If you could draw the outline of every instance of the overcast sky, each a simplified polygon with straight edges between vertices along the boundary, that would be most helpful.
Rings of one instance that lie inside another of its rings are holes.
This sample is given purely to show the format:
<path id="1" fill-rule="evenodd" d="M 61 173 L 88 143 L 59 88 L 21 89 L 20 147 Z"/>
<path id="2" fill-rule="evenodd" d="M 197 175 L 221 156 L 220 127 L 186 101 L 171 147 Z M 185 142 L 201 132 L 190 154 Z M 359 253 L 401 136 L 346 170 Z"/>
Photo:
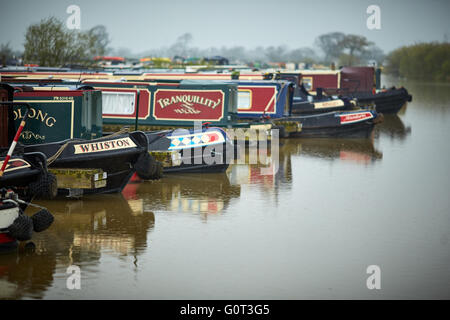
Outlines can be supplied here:
<path id="1" fill-rule="evenodd" d="M 193 35 L 192 46 L 202 48 L 240 45 L 250 49 L 258 46 L 285 45 L 292 49 L 314 45 L 314 40 L 318 35 L 333 31 L 363 35 L 387 52 L 400 46 L 422 41 L 443 41 L 445 37 L 450 38 L 450 1 L 446 0 L 409 1 L 405 0 L 280 0 L 158 0 L 41 0 L 37 1 L 13 0 L 0 0 L 0 44 L 9 42 L 14 49 L 23 50 L 24 37 L 26 29 L 29 25 L 49 16 L 56 16 L 65 22 L 69 16 L 66 12 L 68 5 L 75 4 L 81 8 L 81 30 L 86 30 L 96 25 L 105 25 L 112 39 L 111 47 L 116 48 L 124 47 L 135 53 L 170 45 L 182 34 L 188 32 Z M 381 30 L 369 30 L 366 25 L 367 16 L 366 9 L 371 4 L 377 4 L 381 10 Z"/>

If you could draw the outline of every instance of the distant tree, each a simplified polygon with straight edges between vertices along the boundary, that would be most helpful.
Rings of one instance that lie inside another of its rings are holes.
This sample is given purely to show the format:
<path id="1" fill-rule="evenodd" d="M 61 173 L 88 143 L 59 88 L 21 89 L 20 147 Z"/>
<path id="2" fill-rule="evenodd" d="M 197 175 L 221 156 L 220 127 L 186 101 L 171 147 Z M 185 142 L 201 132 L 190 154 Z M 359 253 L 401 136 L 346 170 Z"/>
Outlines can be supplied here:
<path id="1" fill-rule="evenodd" d="M 184 33 L 176 39 L 176 41 L 169 49 L 169 51 L 172 56 L 175 55 L 184 56 L 184 57 L 188 56 L 189 45 L 192 41 L 193 37 L 191 33 Z"/>
<path id="2" fill-rule="evenodd" d="M 366 63 L 370 61 L 375 61 L 378 65 L 382 65 L 386 57 L 386 56 L 383 51 L 379 47 L 375 45 L 371 45 L 362 53 L 360 58 L 361 60 L 362 61 Z"/>
<path id="3" fill-rule="evenodd" d="M 279 47 L 270 46 L 265 49 L 265 54 L 269 61 L 274 62 L 280 62 L 285 60 L 285 54 L 287 50 L 288 49 L 284 46 L 277 46 Z"/>
<path id="4" fill-rule="evenodd" d="M 295 49 L 291 51 L 287 54 L 287 59 L 293 62 L 299 62 L 312 63 L 316 62 L 317 58 L 317 56 L 314 50 L 310 48 L 306 47 L 305 48 L 301 48 Z"/>
<path id="5" fill-rule="evenodd" d="M 10 49 L 9 41 L 8 43 L 0 45 L 0 65 L 6 65 L 7 61 L 12 58 L 13 58 L 13 52 L 11 48 Z"/>
<path id="6" fill-rule="evenodd" d="M 363 36 L 348 34 L 350 35 L 345 35 L 343 39 L 341 40 L 340 45 L 344 50 L 347 49 L 348 51 L 346 55 L 340 57 L 340 60 L 342 57 L 346 57 L 345 60 L 347 60 L 345 64 L 339 63 L 342 65 L 349 65 L 351 66 L 359 63 L 361 56 L 367 53 L 367 50 L 369 46 L 373 45 L 373 43 L 367 40 L 367 38 Z"/>
<path id="7" fill-rule="evenodd" d="M 315 42 L 318 47 L 322 50 L 325 56 L 324 61 L 328 63 L 332 62 L 338 59 L 343 52 L 344 48 L 342 43 L 345 37 L 345 34 L 340 32 L 330 32 L 332 33 L 323 34 L 316 38 Z"/>
<path id="8" fill-rule="evenodd" d="M 91 58 L 95 56 L 105 56 L 108 50 L 108 46 L 110 43 L 109 35 L 107 31 L 105 26 L 101 25 L 97 25 L 89 30 L 85 33 L 86 49 L 88 55 Z"/>
<path id="9" fill-rule="evenodd" d="M 85 32 L 81 32 L 76 30 L 68 30 L 62 22 L 54 17 L 41 20 L 40 23 L 29 26 L 26 31 L 25 42 L 24 61 L 27 63 L 35 63 L 44 66 L 60 67 L 65 65 L 78 64 L 89 65 L 95 55 L 104 55 L 109 39 L 105 26 L 97 26 Z"/>

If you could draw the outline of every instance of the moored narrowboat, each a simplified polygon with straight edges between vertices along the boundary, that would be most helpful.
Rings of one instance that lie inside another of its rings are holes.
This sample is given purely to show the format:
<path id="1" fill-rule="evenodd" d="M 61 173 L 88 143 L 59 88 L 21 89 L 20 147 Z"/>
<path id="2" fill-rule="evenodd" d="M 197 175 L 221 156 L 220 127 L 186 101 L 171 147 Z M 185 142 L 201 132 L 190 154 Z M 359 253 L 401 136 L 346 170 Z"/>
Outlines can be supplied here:
<path id="1" fill-rule="evenodd" d="M 144 133 L 138 131 L 90 140 L 72 139 L 56 142 L 42 144 L 26 145 L 24 148 L 25 152 L 34 152 L 38 151 L 44 153 L 49 160 L 49 168 L 58 173 L 67 172 L 67 174 L 78 175 L 85 169 L 102 169 L 101 173 L 94 174 L 94 184 L 87 187 L 80 183 L 80 187 L 64 188 L 59 184 L 58 188 L 59 193 L 68 195 L 77 196 L 84 194 L 97 193 L 110 193 L 121 192 L 132 176 L 136 171 L 141 161 L 145 161 L 147 170 L 150 170 L 150 162 L 144 158 L 147 154 L 148 146 L 148 141 Z"/>
<path id="2" fill-rule="evenodd" d="M 328 95 L 337 95 L 351 99 L 357 99 L 359 106 L 364 107 L 370 105 L 375 105 L 376 111 L 383 113 L 396 113 L 408 102 L 412 101 L 412 97 L 405 88 L 397 88 L 393 87 L 386 90 L 380 90 L 380 69 L 375 70 L 373 67 L 344 67 L 339 70 L 300 70 L 296 73 L 288 72 L 281 72 L 281 79 L 292 77 L 293 74 L 297 74 L 298 85 L 302 85 L 313 95 L 317 93 L 321 90 Z"/>
<path id="3" fill-rule="evenodd" d="M 152 166 L 151 157 L 148 153 L 148 140 L 143 132 L 120 132 L 103 138 L 102 130 L 101 109 L 101 92 L 93 90 L 19 90 L 14 97 L 17 102 L 30 104 L 29 120 L 27 126 L 20 136 L 19 141 L 25 154 L 38 152 L 44 154 L 49 171 L 57 175 L 58 193 L 79 196 L 83 194 L 120 192 L 130 179 L 134 172 L 148 177 Z M 11 117 L 18 125 L 26 111 L 23 107 L 15 107 Z"/>
<path id="4" fill-rule="evenodd" d="M 145 133 L 149 142 L 149 150 L 152 155 L 163 164 L 163 173 L 169 173 L 192 172 L 221 172 L 226 170 L 234 156 L 234 147 L 233 142 L 228 135 L 223 129 L 216 127 L 204 127 L 197 129 L 180 129 Z M 168 150 L 170 153 L 170 159 L 167 155 Z"/>
<path id="5" fill-rule="evenodd" d="M 347 110 L 358 109 L 356 100 L 352 100 L 345 97 L 339 97 L 327 96 L 323 94 L 321 89 L 319 88 L 316 95 L 310 94 L 306 89 L 302 83 L 298 88 L 298 95 L 293 98 L 292 113 L 295 114 L 301 114 L 306 115 L 311 114 L 324 113 L 332 111 L 340 111 Z"/>
<path id="6" fill-rule="evenodd" d="M 129 112 L 129 108 L 135 108 L 135 120 L 126 117 L 115 124 L 108 125 L 104 127 L 115 132 L 123 128 L 126 124 L 145 129 L 153 128 L 151 122 L 143 122 L 147 125 L 141 125 L 139 121 L 146 120 L 139 116 L 139 109 L 145 113 L 144 108 L 148 108 L 151 96 L 148 90 L 120 86 L 109 91 L 102 92 L 85 83 L 81 86 L 75 86 L 71 83 L 52 84 L 46 85 L 42 83 L 38 86 L 33 86 L 33 82 L 28 82 L 26 87 L 17 87 L 25 89 L 15 95 L 21 98 L 44 95 L 48 97 L 52 96 L 60 102 L 59 112 L 67 103 L 67 107 L 78 106 L 82 115 L 81 119 L 74 119 L 75 124 L 80 121 L 85 129 L 80 131 L 75 130 L 70 136 L 58 136 L 51 140 L 51 135 L 44 136 L 46 140 L 57 142 L 65 138 L 78 137 L 90 139 L 110 133 L 103 132 L 103 120 L 97 121 L 102 118 L 101 111 L 113 109 L 117 112 Z M 138 165 L 138 174 L 140 178 L 145 179 L 159 178 L 163 173 L 192 171 L 211 172 L 224 171 L 229 163 L 223 159 L 226 153 L 217 151 L 214 158 L 218 163 L 210 161 L 211 156 L 206 156 L 203 162 L 195 161 L 199 153 L 203 154 L 206 148 L 213 148 L 224 150 L 229 150 L 232 143 L 224 130 L 219 128 L 208 128 L 200 126 L 192 137 L 196 141 L 195 135 L 203 139 L 201 143 L 192 143 L 179 146 L 174 150 L 170 145 L 171 138 L 175 135 L 173 129 L 168 130 L 150 131 L 144 132 L 149 139 L 148 150 L 151 158 L 144 160 L 152 166 L 147 172 Z M 100 97 L 75 100 L 69 103 L 63 97 L 75 92 L 80 92 L 94 94 L 100 94 Z M 56 116 L 39 110 L 34 112 L 42 123 L 42 118 L 50 119 L 52 128 L 57 125 Z M 214 141 L 206 139 L 212 130 L 218 138 Z M 50 112 L 53 104 L 48 104 L 40 98 L 40 106 L 49 107 Z M 29 138 L 32 142 L 36 135 L 28 132 L 23 138 Z M 86 101 L 92 101 L 87 108 L 82 104 Z M 200 99 L 200 103 L 208 103 L 207 99 Z M 188 129 L 190 134 L 194 133 L 192 129 Z M 161 129 L 165 126 L 156 126 Z M 20 111 L 15 112 L 20 116 Z M 186 158 L 189 154 L 191 159 Z"/>
<path id="7" fill-rule="evenodd" d="M 383 118 L 382 115 L 373 110 L 360 110 L 358 111 L 353 111 L 333 112 L 304 116 L 294 116 L 289 119 L 299 120 L 302 124 L 302 131 L 291 135 L 292 136 L 306 138 L 323 138 L 327 137 L 342 138 L 369 138 L 371 135 L 374 128 L 375 124 L 381 122 Z"/>

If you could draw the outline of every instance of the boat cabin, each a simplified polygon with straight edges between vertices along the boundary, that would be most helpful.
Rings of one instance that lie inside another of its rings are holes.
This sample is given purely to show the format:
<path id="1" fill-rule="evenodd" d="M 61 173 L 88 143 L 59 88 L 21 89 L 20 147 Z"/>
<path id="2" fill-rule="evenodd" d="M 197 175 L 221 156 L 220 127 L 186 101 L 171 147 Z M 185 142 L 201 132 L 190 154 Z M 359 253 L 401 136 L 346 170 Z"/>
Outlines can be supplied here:
<path id="1" fill-rule="evenodd" d="M 94 139 L 102 136 L 102 96 L 100 91 L 91 88 L 79 89 L 68 87 L 33 87 L 24 86 L 15 88 L 14 97 L 14 101 L 19 102 L 25 102 L 29 103 L 31 107 L 26 124 L 19 141 L 24 144 L 36 144 L 54 142 L 75 138 L 86 139 Z M 25 107 L 15 107 L 13 111 L 13 118 L 17 127 L 25 111 Z"/>

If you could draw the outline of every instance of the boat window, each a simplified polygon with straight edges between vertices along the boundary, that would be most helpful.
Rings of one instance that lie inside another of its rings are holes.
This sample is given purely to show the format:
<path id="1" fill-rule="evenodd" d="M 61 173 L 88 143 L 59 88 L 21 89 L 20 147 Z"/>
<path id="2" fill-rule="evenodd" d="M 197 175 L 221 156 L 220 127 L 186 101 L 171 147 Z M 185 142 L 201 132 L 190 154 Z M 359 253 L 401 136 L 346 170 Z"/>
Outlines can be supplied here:
<path id="1" fill-rule="evenodd" d="M 102 105 L 103 103 L 102 109 L 104 114 L 112 114 L 131 115 L 135 113 L 135 108 L 136 92 L 110 92 L 102 91 Z"/>
<path id="2" fill-rule="evenodd" d="M 238 93 L 238 110 L 247 110 L 251 109 L 251 91 L 249 90 L 239 90 Z"/>

